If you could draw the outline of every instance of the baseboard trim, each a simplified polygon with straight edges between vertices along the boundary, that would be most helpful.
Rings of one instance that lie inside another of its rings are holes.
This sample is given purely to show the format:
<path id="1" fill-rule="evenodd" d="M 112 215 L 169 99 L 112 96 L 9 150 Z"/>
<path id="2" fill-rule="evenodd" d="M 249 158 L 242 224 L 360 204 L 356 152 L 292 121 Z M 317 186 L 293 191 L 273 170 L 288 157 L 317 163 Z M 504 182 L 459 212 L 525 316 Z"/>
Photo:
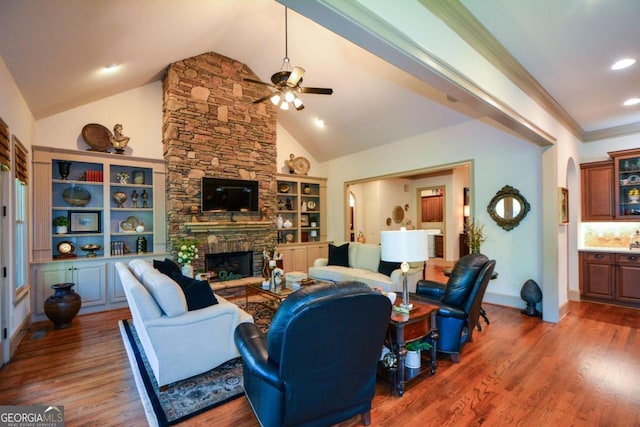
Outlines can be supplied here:
<path id="1" fill-rule="evenodd" d="M 503 294 L 487 291 L 486 290 L 483 300 L 485 302 L 497 305 L 515 308 L 524 309 L 526 305 L 519 296 L 513 295 Z"/>
<path id="2" fill-rule="evenodd" d="M 573 290 L 569 289 L 568 292 L 568 300 L 571 301 L 581 301 L 580 292 L 579 290 Z"/>
<path id="3" fill-rule="evenodd" d="M 22 340 L 26 335 L 29 328 L 32 322 L 31 319 L 31 313 L 28 314 L 19 326 L 14 334 L 11 336 L 10 341 L 9 358 L 11 359 L 15 353 L 19 345 Z"/>

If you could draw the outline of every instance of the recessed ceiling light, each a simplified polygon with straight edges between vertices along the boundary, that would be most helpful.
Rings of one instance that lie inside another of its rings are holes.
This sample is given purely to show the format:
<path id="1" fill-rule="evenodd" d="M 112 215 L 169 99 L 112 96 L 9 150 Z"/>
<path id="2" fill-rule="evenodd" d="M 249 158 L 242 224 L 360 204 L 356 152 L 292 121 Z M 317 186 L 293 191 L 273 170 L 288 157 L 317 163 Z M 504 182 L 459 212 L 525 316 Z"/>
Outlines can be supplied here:
<path id="1" fill-rule="evenodd" d="M 324 128 L 325 127 L 325 123 L 324 120 L 320 119 L 321 118 L 316 118 L 315 121 L 315 125 L 320 128 Z"/>
<path id="2" fill-rule="evenodd" d="M 631 106 L 635 105 L 640 104 L 640 98 L 631 98 L 627 100 L 624 103 L 625 106 Z"/>
<path id="3" fill-rule="evenodd" d="M 611 67 L 612 70 L 620 70 L 629 67 L 634 64 L 635 64 L 636 60 L 632 58 L 625 58 L 615 62 Z"/>
<path id="4" fill-rule="evenodd" d="M 102 72 L 106 74 L 110 74 L 116 72 L 120 67 L 120 65 L 118 64 L 110 64 L 112 65 L 105 66 L 102 70 Z"/>

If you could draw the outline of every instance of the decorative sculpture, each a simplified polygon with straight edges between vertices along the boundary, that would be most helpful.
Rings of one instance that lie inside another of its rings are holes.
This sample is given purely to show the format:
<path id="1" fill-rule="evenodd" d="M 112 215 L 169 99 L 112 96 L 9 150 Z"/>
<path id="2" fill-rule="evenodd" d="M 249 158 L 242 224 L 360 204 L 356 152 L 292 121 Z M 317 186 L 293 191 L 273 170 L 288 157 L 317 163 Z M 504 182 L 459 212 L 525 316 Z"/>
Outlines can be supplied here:
<path id="1" fill-rule="evenodd" d="M 534 280 L 530 279 L 526 281 L 521 289 L 521 297 L 527 304 L 526 309 L 521 311 L 521 313 L 534 317 L 541 317 L 542 313 L 536 308 L 536 304 L 542 301 L 542 293 L 540 288 Z"/>
<path id="2" fill-rule="evenodd" d="M 114 134 L 111 138 L 111 144 L 115 150 L 116 154 L 123 154 L 124 150 L 128 143 L 130 138 L 123 135 L 123 126 L 120 124 L 116 124 L 114 127 Z"/>

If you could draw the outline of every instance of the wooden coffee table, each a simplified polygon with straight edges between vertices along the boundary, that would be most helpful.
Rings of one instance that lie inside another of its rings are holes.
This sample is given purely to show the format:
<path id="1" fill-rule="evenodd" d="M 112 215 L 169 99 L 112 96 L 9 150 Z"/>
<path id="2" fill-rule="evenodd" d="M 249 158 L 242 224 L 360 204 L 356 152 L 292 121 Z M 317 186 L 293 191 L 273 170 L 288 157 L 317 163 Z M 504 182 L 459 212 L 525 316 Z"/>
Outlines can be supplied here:
<path id="1" fill-rule="evenodd" d="M 434 375 L 437 369 L 436 348 L 438 336 L 437 331 L 436 314 L 439 307 L 435 305 L 425 303 L 412 299 L 411 302 L 414 307 L 409 314 L 403 313 L 393 310 L 389 324 L 387 345 L 395 355 L 397 362 L 396 367 L 385 368 L 381 362 L 380 374 L 390 380 L 392 394 L 402 396 L 405 384 L 414 379 L 427 373 Z M 405 367 L 405 358 L 406 354 L 405 347 L 406 343 L 427 337 L 432 346 L 428 356 L 421 352 L 422 362 L 420 368 L 411 368 Z M 397 298 L 395 306 L 399 305 L 401 299 Z"/>

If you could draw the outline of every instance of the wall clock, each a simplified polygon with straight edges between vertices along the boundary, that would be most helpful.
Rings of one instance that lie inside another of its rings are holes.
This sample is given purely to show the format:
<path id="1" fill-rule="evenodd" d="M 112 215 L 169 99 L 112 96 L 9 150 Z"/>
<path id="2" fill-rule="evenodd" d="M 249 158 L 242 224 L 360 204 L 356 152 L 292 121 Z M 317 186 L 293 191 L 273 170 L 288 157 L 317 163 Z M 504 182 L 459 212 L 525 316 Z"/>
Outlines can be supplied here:
<path id="1" fill-rule="evenodd" d="M 57 244 L 56 248 L 59 254 L 54 257 L 57 258 L 72 258 L 78 256 L 74 253 L 75 247 L 73 243 L 69 241 L 62 241 Z"/>

